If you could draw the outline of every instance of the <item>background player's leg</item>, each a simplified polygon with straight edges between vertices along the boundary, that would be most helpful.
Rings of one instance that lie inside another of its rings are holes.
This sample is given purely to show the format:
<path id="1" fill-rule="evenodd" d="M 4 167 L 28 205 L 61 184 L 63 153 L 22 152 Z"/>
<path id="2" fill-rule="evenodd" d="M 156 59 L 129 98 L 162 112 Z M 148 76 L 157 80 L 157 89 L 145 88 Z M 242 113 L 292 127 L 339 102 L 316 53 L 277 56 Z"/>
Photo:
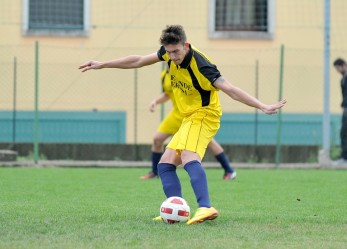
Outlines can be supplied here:
<path id="1" fill-rule="evenodd" d="M 214 155 L 216 159 L 221 165 L 224 170 L 223 180 L 230 180 L 235 178 L 236 177 L 236 173 L 234 169 L 231 167 L 228 159 L 222 147 L 218 142 L 213 139 L 212 139 L 208 146 L 208 147 L 212 152 Z"/>
<path id="2" fill-rule="evenodd" d="M 163 133 L 157 131 L 154 136 L 151 150 L 152 151 L 151 156 L 152 165 L 151 167 L 151 171 L 145 175 L 141 176 L 140 179 L 149 179 L 154 178 L 158 176 L 158 173 L 157 166 L 160 160 L 163 153 L 163 145 L 166 139 L 172 135 Z"/>
<path id="3" fill-rule="evenodd" d="M 339 157 L 345 161 L 347 161 L 347 109 L 344 109 L 343 115 L 342 118 L 342 124 L 340 133 L 341 145 L 341 156 Z"/>

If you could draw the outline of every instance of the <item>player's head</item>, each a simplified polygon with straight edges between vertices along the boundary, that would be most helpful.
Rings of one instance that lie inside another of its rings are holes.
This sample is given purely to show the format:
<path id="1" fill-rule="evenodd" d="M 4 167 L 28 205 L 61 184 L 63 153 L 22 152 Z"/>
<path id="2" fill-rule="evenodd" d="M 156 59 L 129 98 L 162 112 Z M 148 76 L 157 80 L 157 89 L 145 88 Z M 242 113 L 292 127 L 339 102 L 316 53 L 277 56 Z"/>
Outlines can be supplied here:
<path id="1" fill-rule="evenodd" d="M 344 75 L 347 73 L 347 64 L 345 60 L 341 58 L 339 58 L 335 60 L 333 64 L 336 70 L 340 73 Z"/>
<path id="2" fill-rule="evenodd" d="M 182 26 L 180 25 L 168 25 L 162 32 L 162 34 L 160 38 L 160 44 L 163 46 L 170 57 L 171 60 L 177 65 L 181 64 L 186 54 L 188 53 L 189 49 L 189 45 L 187 42 L 187 40 L 185 32 Z"/>

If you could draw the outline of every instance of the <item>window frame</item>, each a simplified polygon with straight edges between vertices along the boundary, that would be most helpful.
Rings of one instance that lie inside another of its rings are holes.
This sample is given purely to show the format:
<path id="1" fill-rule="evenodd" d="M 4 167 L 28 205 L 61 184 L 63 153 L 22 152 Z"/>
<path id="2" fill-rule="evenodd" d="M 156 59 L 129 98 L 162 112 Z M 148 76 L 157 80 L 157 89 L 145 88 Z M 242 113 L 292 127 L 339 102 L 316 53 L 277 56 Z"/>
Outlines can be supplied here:
<path id="1" fill-rule="evenodd" d="M 208 32 L 209 38 L 216 39 L 233 39 L 231 38 L 240 39 L 273 39 L 275 30 L 275 0 L 267 0 L 268 5 L 267 12 L 267 22 L 268 24 L 267 31 L 215 31 L 216 19 L 216 13 L 215 15 L 216 7 L 216 0 L 209 0 L 209 11 Z"/>
<path id="2" fill-rule="evenodd" d="M 90 32 L 90 0 L 82 0 L 84 1 L 83 10 L 83 29 L 79 30 L 73 30 L 53 29 L 49 29 L 35 30 L 29 29 L 29 8 L 30 0 L 22 0 L 22 20 L 23 18 L 22 27 L 22 35 L 27 36 L 89 36 Z"/>

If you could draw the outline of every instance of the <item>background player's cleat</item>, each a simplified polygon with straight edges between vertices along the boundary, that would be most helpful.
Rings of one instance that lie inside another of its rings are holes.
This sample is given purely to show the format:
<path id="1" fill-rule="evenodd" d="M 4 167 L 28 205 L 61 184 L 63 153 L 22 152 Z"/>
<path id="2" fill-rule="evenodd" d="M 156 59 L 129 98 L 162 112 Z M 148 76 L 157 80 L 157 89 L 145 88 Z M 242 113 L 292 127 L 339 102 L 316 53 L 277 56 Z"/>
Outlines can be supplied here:
<path id="1" fill-rule="evenodd" d="M 156 216 L 158 217 L 153 218 L 153 221 L 162 221 L 163 223 L 163 220 L 161 216 Z"/>
<path id="2" fill-rule="evenodd" d="M 230 172 L 225 174 L 223 177 L 223 180 L 232 180 L 236 178 L 236 172 L 235 171 L 231 173 Z"/>
<path id="3" fill-rule="evenodd" d="M 147 174 L 140 177 L 140 179 L 150 179 L 158 177 L 159 176 L 153 173 L 154 172 L 151 172 L 147 173 Z"/>
<path id="4" fill-rule="evenodd" d="M 196 212 L 194 216 L 194 217 L 189 220 L 188 220 L 187 224 L 190 225 L 190 224 L 199 223 L 203 222 L 207 220 L 213 220 L 217 218 L 219 214 L 217 210 L 215 208 L 211 207 L 209 208 L 199 208 Z"/>

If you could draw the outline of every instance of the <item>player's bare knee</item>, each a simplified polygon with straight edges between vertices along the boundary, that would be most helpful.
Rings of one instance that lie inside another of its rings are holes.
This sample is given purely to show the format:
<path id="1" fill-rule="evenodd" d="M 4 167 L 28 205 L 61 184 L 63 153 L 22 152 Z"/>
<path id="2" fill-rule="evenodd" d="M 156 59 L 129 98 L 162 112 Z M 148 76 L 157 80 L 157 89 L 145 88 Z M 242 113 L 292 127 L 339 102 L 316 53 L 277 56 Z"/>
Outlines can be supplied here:
<path id="1" fill-rule="evenodd" d="M 201 162 L 201 158 L 200 158 L 199 154 L 195 153 L 196 152 L 187 151 L 183 150 L 185 151 L 182 151 L 181 155 L 182 165 L 184 165 L 189 162 L 192 161 L 196 160 L 197 161 Z"/>
<path id="2" fill-rule="evenodd" d="M 176 151 L 169 148 L 168 149 L 167 148 L 161 158 L 159 163 L 167 163 L 172 164 L 177 166 L 181 164 L 181 159 L 176 153 Z"/>

